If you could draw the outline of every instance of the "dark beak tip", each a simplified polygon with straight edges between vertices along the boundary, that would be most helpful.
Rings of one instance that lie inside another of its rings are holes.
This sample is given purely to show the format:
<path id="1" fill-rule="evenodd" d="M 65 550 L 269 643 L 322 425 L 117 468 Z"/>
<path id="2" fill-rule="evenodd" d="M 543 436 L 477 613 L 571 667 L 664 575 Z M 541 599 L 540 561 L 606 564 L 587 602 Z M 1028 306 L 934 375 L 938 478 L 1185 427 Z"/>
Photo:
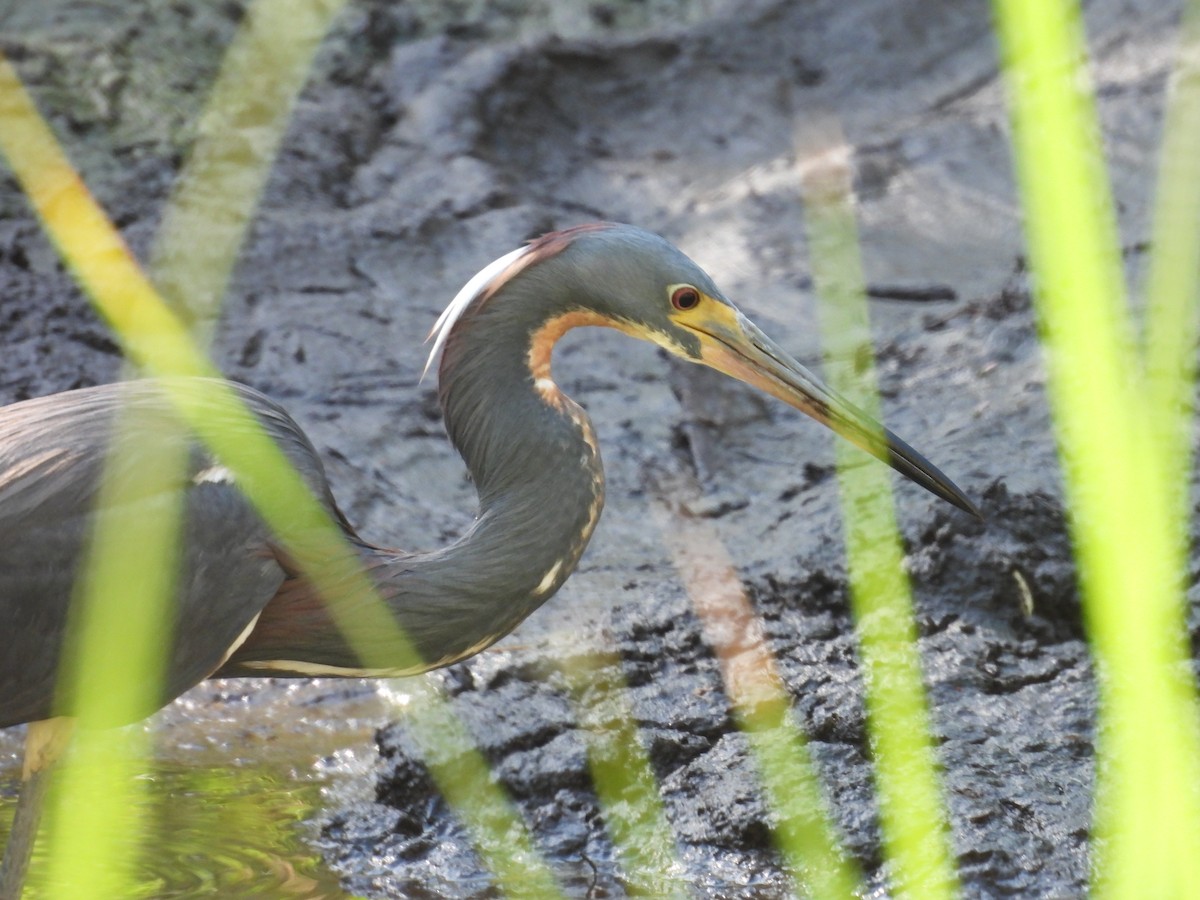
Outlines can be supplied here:
<path id="1" fill-rule="evenodd" d="M 986 517 L 980 508 L 956 485 L 951 482 L 947 481 L 937 486 L 933 493 L 981 523 L 986 523 Z"/>
<path id="2" fill-rule="evenodd" d="M 987 524 L 987 519 L 983 512 L 972 502 L 964 496 L 963 500 L 964 502 L 958 505 L 960 509 L 969 514 L 980 523 Z"/>

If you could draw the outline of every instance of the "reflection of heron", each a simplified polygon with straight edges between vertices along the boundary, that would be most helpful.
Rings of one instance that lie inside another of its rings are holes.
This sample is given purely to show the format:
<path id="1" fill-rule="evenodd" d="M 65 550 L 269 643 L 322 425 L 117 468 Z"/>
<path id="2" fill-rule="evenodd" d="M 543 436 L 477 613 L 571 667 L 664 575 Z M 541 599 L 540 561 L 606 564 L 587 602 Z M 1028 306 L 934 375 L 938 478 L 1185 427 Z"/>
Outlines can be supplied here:
<path id="1" fill-rule="evenodd" d="M 954 485 L 923 457 L 825 387 L 739 313 L 700 269 L 667 241 L 630 226 L 595 223 L 547 235 L 491 264 L 467 283 L 436 324 L 434 354 L 442 349 L 440 397 L 450 438 L 464 458 L 479 491 L 480 516 L 460 541 L 433 552 L 400 553 L 361 542 L 336 511 L 317 453 L 292 419 L 270 400 L 243 386 L 236 390 L 345 529 L 387 603 L 424 660 L 423 670 L 462 660 L 494 643 L 554 594 L 574 569 L 600 516 L 605 485 L 597 444 L 587 415 L 555 386 L 550 369 L 552 347 L 567 330 L 582 325 L 607 325 L 754 385 L 825 423 L 930 491 L 969 512 L 975 508 Z M 0 727 L 31 721 L 25 777 L 32 778 L 52 757 L 62 729 L 53 724 L 56 676 L 67 608 L 115 409 L 131 405 L 146 417 L 145 441 L 172 431 L 167 401 L 150 382 L 132 382 L 58 394 L 0 409 Z M 366 669 L 341 637 L 312 587 L 282 553 L 220 464 L 197 446 L 184 490 L 187 498 L 177 613 L 162 703 L 211 675 L 353 676 L 406 674 L 418 669 Z M 25 863 L 16 825 L 6 864 L 13 885 Z"/>

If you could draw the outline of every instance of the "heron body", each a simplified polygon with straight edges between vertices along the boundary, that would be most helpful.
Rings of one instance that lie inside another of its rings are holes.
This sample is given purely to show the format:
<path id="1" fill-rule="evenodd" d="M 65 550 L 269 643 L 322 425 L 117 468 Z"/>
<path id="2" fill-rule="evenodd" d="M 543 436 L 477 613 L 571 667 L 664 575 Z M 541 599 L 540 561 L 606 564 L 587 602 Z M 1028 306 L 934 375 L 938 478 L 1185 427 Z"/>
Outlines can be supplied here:
<path id="1" fill-rule="evenodd" d="M 574 326 L 605 325 L 656 343 L 679 357 L 711 366 L 767 391 L 832 427 L 933 492 L 969 512 L 975 508 L 949 480 L 917 453 L 825 387 L 742 316 L 700 268 L 666 240 L 631 226 L 597 223 L 547 235 L 487 266 L 462 289 L 435 326 L 434 355 L 440 351 L 439 394 L 449 438 L 462 455 L 479 494 L 479 515 L 464 535 L 448 547 L 413 553 L 381 548 L 360 539 L 337 509 L 316 451 L 292 418 L 268 398 L 244 385 L 233 388 L 343 528 L 393 614 L 424 662 L 415 668 L 397 647 L 395 669 L 366 669 L 333 625 L 326 603 L 290 560 L 241 494 L 230 473 L 182 428 L 155 382 L 124 382 L 58 394 L 0 408 L 0 727 L 46 719 L 69 708 L 70 700 L 54 693 L 69 605 L 87 542 L 101 470 L 118 408 L 137 415 L 142 442 L 187 441 L 189 469 L 173 490 L 185 496 L 174 625 L 161 639 L 170 648 L 162 704 L 209 676 L 349 676 L 409 674 L 461 660 L 499 640 L 556 592 L 575 568 L 598 522 L 605 497 L 599 446 L 587 415 L 553 381 L 550 366 L 553 343 Z M 164 498 L 149 496 L 138 500 L 151 515 Z M 369 648 L 371 660 L 389 659 L 387 645 Z M 136 446 L 122 464 L 139 465 Z"/>
<path id="2" fill-rule="evenodd" d="M 600 223 L 552 233 L 496 261 L 468 283 L 437 324 L 434 353 L 441 350 L 439 394 L 450 439 L 465 461 L 479 494 L 479 515 L 463 537 L 446 548 L 411 553 L 379 548 L 360 539 L 337 509 L 316 450 L 293 419 L 269 398 L 241 384 L 234 389 L 346 532 L 394 615 L 426 664 L 395 669 L 365 669 L 333 624 L 323 600 L 293 567 L 218 460 L 185 434 L 166 397 L 152 381 L 123 382 L 53 395 L 0 408 L 0 727 L 46 718 L 56 713 L 55 685 L 67 612 L 89 531 L 101 470 L 118 408 L 134 411 L 143 442 L 189 441 L 189 467 L 176 489 L 186 495 L 174 628 L 160 637 L 171 647 L 163 703 L 210 675 L 347 676 L 410 674 L 467 658 L 505 635 L 556 592 L 575 568 L 599 519 L 604 497 L 604 478 L 596 435 L 584 411 L 555 385 L 549 369 L 552 349 L 558 337 L 577 325 L 607 325 L 659 344 L 679 356 L 716 366 L 779 395 L 824 420 L 856 424 L 854 409 L 822 388 L 800 396 L 776 375 L 759 375 L 730 347 L 747 333 L 765 355 L 782 354 L 736 312 L 705 273 L 664 239 L 629 226 Z M 884 447 L 871 447 L 869 422 L 858 436 L 874 452 L 965 509 L 970 503 L 931 465 L 889 433 Z M 390 658 L 385 646 L 372 649 L 372 659 Z M 122 463 L 139 466 L 136 445 Z M 142 498 L 149 516 L 161 498 Z"/>

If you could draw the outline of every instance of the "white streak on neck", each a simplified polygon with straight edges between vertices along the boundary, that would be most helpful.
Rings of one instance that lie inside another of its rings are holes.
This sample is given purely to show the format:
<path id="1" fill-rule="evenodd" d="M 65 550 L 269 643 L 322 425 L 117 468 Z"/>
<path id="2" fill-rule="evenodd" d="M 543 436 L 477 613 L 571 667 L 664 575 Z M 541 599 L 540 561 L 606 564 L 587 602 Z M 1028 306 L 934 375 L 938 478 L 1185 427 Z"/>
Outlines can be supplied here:
<path id="1" fill-rule="evenodd" d="M 486 266 L 472 277 L 456 295 L 438 318 L 426 340 L 435 339 L 421 377 L 425 377 L 456 323 L 474 300 L 499 276 L 511 265 L 531 250 L 529 246 L 523 246 L 502 256 Z"/>
<path id="2" fill-rule="evenodd" d="M 433 667 L 424 665 L 404 668 L 368 668 L 346 667 L 303 661 L 282 659 L 280 660 L 248 661 L 241 664 L 243 668 L 256 670 L 266 676 L 277 673 L 294 676 L 316 677 L 363 678 L 386 678 L 408 676 L 421 673 Z"/>
<path id="3" fill-rule="evenodd" d="M 205 483 L 220 484 L 233 484 L 235 479 L 231 471 L 222 465 L 215 464 L 196 473 L 193 477 L 193 483 L 198 486 Z"/>
<path id="4" fill-rule="evenodd" d="M 551 590 L 564 564 L 564 560 L 558 560 L 545 575 L 540 582 L 534 589 L 533 594 L 534 598 L 541 598 Z"/>
<path id="5" fill-rule="evenodd" d="M 238 649 L 243 645 L 250 635 L 257 624 L 262 612 L 256 614 L 239 635 L 233 642 L 223 656 L 220 662 L 214 670 L 214 672 L 218 670 L 225 665 Z"/>

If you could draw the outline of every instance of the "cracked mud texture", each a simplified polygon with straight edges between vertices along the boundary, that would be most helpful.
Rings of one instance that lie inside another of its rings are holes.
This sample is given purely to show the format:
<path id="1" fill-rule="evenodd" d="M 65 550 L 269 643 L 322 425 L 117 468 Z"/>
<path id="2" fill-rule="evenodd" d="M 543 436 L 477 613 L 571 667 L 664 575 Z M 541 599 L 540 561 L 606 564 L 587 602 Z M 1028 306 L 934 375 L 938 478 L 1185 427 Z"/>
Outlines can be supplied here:
<path id="1" fill-rule="evenodd" d="M 820 360 L 793 145 L 795 128 L 820 115 L 836 114 L 855 153 L 861 234 L 886 421 L 978 500 L 989 520 L 980 526 L 907 484 L 896 485 L 934 728 L 960 871 L 968 897 L 1076 896 L 1086 891 L 1095 704 L 1093 673 L 1081 625 L 1022 248 L 1003 100 L 987 3 L 915 0 L 547 3 L 396 3 L 355 0 L 336 23 L 298 106 L 223 309 L 213 351 L 223 370 L 284 402 L 323 452 L 341 506 L 367 539 L 411 549 L 441 545 L 469 527 L 475 495 L 445 438 L 420 343 L 443 304 L 482 265 L 541 231 L 596 218 L 630 221 L 661 232 L 692 254 L 769 334 L 815 368 Z M 595 419 L 609 478 L 606 514 L 578 571 L 554 600 L 493 651 L 433 677 L 441 681 L 574 895 L 620 895 L 628 889 L 587 775 L 584 738 L 558 669 L 562 661 L 615 649 L 632 704 L 679 848 L 680 878 L 703 896 L 785 896 L 791 888 L 771 846 L 767 809 L 708 645 L 655 523 L 646 471 L 655 467 L 697 478 L 704 496 L 693 509 L 712 521 L 760 615 L 847 846 L 877 886 L 885 883 L 829 435 L 797 413 L 713 374 L 677 363 L 620 335 L 592 330 L 567 336 L 556 355 L 555 378 Z M 0 41 L 110 215 L 144 259 L 221 53 L 246 12 L 244 2 L 42 2 L 0 8 Z M 318 844 L 352 891 L 368 896 L 489 896 L 493 892 L 463 832 L 433 789 L 401 720 L 377 735 L 385 765 L 371 803 L 330 804 Z M 0 175 L 0 400 L 7 402 L 117 378 L 118 349 L 66 275 L 6 172 Z M 1178 4 L 1099 0 L 1086 13 L 1099 105 L 1129 271 L 1136 282 L 1143 263 L 1161 113 Z"/>

